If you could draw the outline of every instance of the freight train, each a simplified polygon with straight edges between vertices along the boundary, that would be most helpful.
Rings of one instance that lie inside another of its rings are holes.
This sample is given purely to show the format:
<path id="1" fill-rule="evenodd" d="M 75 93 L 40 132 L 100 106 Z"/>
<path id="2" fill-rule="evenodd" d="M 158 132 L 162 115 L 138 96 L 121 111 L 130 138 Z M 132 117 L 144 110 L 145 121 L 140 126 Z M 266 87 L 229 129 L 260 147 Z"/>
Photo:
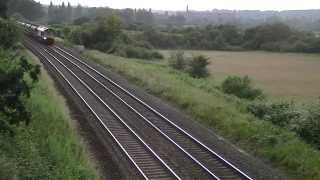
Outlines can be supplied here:
<path id="1" fill-rule="evenodd" d="M 21 22 L 16 22 L 19 24 L 24 28 L 26 34 L 39 42 L 46 45 L 53 45 L 54 43 L 54 39 L 51 35 L 50 37 L 49 28 L 44 26 L 27 23 Z"/>

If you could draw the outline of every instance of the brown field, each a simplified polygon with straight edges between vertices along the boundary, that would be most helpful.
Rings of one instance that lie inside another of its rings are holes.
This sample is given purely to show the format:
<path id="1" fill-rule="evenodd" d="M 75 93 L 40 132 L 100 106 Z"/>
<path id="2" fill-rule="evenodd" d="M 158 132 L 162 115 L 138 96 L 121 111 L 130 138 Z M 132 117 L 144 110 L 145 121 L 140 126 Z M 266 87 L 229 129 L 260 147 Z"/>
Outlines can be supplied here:
<path id="1" fill-rule="evenodd" d="M 301 101 L 309 101 L 320 97 L 320 55 L 310 54 L 288 53 L 276 53 L 255 51 L 247 52 L 210 51 L 184 51 L 188 55 L 196 55 L 201 54 L 210 57 L 211 64 L 209 66 L 212 76 L 216 80 L 221 81 L 228 75 L 237 75 L 242 76 L 247 75 L 255 81 L 255 85 L 263 89 L 267 94 L 276 99 L 293 99 Z M 167 56 L 170 54 L 170 51 L 161 51 Z"/>

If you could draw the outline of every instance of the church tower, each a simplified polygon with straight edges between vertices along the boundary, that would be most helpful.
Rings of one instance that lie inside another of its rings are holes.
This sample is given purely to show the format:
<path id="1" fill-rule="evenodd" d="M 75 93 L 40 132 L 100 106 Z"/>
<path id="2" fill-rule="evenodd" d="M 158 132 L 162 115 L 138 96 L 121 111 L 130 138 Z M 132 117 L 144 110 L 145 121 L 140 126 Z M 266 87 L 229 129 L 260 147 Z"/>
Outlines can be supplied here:
<path id="1" fill-rule="evenodd" d="M 189 16 L 189 6 L 187 4 L 186 11 L 186 15 Z"/>

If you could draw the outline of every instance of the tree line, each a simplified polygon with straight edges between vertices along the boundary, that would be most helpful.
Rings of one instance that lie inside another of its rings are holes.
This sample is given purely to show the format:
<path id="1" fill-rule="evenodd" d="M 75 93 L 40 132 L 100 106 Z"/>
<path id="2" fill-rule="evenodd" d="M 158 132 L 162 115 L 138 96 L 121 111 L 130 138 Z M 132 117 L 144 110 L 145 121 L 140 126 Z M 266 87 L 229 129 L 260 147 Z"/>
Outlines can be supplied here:
<path id="1" fill-rule="evenodd" d="M 68 39 L 75 43 L 85 45 L 86 47 L 93 48 L 105 51 L 115 52 L 115 50 L 123 51 L 128 45 L 145 49 L 140 49 L 142 52 L 146 49 L 189 49 L 214 50 L 234 50 L 238 51 L 245 50 L 261 50 L 281 52 L 295 52 L 316 53 L 320 53 L 320 38 L 313 33 L 300 31 L 291 28 L 287 25 L 282 23 L 262 24 L 258 26 L 246 29 L 243 29 L 238 26 L 229 24 L 217 25 L 210 25 L 203 27 L 195 27 L 165 28 L 156 28 L 152 26 L 147 26 L 142 24 L 138 25 L 133 22 L 134 26 L 125 24 L 120 16 L 113 15 L 109 16 L 103 15 L 92 19 L 84 17 L 74 20 L 74 26 L 65 26 L 61 28 L 58 33 L 61 37 Z M 133 50 L 130 46 L 129 51 Z"/>
<path id="2" fill-rule="evenodd" d="M 182 49 L 232 50 L 259 50 L 291 52 L 302 52 L 315 53 L 320 52 L 320 38 L 311 32 L 299 31 L 283 23 L 268 23 L 245 29 L 233 24 L 227 24 L 200 26 L 184 26 L 187 18 L 182 14 L 166 14 L 165 18 L 156 13 L 153 13 L 151 9 L 129 9 L 119 10 L 108 8 L 85 8 L 80 5 L 75 7 L 69 3 L 65 4 L 64 2 L 60 5 L 55 5 L 51 2 L 47 9 L 47 22 L 50 24 L 74 24 L 77 28 L 66 28 L 69 38 L 72 34 L 72 39 L 87 46 L 97 46 L 105 50 L 110 48 L 108 42 L 99 42 L 115 34 L 109 35 L 104 32 L 109 32 L 108 28 L 100 23 L 107 17 L 116 16 L 119 21 L 121 30 L 126 32 L 120 33 L 122 38 L 118 38 L 117 42 L 124 41 L 123 45 L 127 44 L 129 40 L 133 46 L 137 46 L 145 48 Z M 46 12 L 40 3 L 30 0 L 5 0 L 0 3 L 0 9 L 6 7 L 1 4 L 7 5 L 8 10 L 6 15 L 26 18 L 32 20 L 38 19 L 45 16 Z M 100 32 L 107 35 L 97 38 L 95 34 Z M 169 26 L 159 27 L 159 24 L 166 24 Z M 94 27 L 99 27 L 95 32 Z M 120 49 L 118 44 L 117 49 Z"/>
<path id="3" fill-rule="evenodd" d="M 53 3 L 51 1 L 50 4 L 48 8 L 48 12 L 47 16 L 48 22 L 49 24 L 53 24 L 70 23 L 75 19 L 81 18 L 83 13 L 83 9 L 81 5 L 80 4 L 75 7 L 74 7 L 68 2 L 66 6 L 64 2 L 63 1 L 61 5 L 53 5 Z"/>
<path id="4" fill-rule="evenodd" d="M 83 16 L 83 10 L 82 5 L 72 6 L 68 1 L 67 6 L 63 1 L 61 5 L 54 5 L 51 1 L 49 6 L 44 6 L 38 2 L 31 0 L 1 0 L 0 5 L 0 10 L 5 16 L 12 17 L 24 21 L 37 21 L 46 22 L 51 24 L 71 23 L 75 19 L 79 18 Z"/>
<path id="5" fill-rule="evenodd" d="M 127 39 L 138 42 L 137 44 L 143 44 L 143 46 L 164 49 L 193 49 L 216 50 L 261 50 L 281 52 L 297 52 L 316 53 L 320 52 L 320 38 L 311 32 L 299 31 L 283 23 L 277 23 L 263 24 L 250 28 L 244 29 L 239 26 L 230 24 L 200 26 L 184 27 L 165 27 L 161 28 L 151 25 L 152 20 L 150 18 L 148 23 L 137 23 L 137 17 L 133 14 L 140 12 L 140 10 L 136 11 L 132 10 L 123 10 L 124 14 L 116 15 L 120 21 L 121 26 L 120 27 Z M 83 17 L 75 20 L 74 23 L 75 26 L 83 26 L 79 29 L 84 29 L 89 28 L 96 23 L 99 18 L 111 16 L 102 13 L 100 17 L 90 18 Z M 143 15 L 147 14 L 147 10 L 141 10 Z M 124 20 L 123 16 L 131 18 L 129 19 Z M 151 11 L 148 12 L 152 15 Z"/>
<path id="6" fill-rule="evenodd" d="M 284 52 L 299 52 L 316 53 L 320 52 L 320 38 L 310 32 L 306 32 L 298 31 L 289 27 L 288 25 L 281 23 L 274 23 L 272 24 L 263 24 L 252 28 L 242 29 L 237 26 L 228 24 L 222 25 L 209 25 L 205 27 L 198 27 L 178 28 L 171 30 L 162 30 L 151 28 L 144 30 L 142 35 L 144 39 L 151 43 L 151 45 L 157 48 L 163 48 L 167 49 L 172 48 L 195 49 L 220 50 L 262 50 Z"/>

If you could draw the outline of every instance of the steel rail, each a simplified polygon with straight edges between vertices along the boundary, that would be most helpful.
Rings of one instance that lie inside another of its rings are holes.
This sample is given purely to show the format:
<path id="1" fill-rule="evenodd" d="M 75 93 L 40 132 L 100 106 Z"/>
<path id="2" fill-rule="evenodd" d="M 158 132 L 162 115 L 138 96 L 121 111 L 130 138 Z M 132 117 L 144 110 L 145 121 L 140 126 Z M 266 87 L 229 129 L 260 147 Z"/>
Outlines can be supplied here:
<path id="1" fill-rule="evenodd" d="M 56 60 L 62 65 L 76 78 L 102 103 L 118 120 L 120 120 L 123 125 L 140 141 L 142 145 L 146 147 L 152 154 L 154 156 L 160 161 L 162 165 L 166 167 L 171 174 L 175 176 L 175 178 L 180 180 L 181 179 L 164 161 L 146 144 L 137 133 L 132 130 L 132 128 L 127 125 L 117 113 L 106 104 L 105 103 L 90 87 L 79 78 L 69 69 L 50 53 L 46 50 L 45 49 L 43 50 Z M 86 105 L 95 116 L 116 142 L 124 153 L 125 153 L 130 160 L 138 170 L 145 179 L 149 179 L 147 176 L 139 166 L 125 149 L 123 146 L 99 116 L 88 103 L 74 87 L 71 83 L 55 65 L 42 53 L 41 52 L 34 49 L 34 51 L 38 52 L 47 61 L 60 75 L 68 84 L 72 89 L 80 98 Z"/>
<path id="2" fill-rule="evenodd" d="M 63 49 L 58 46 L 55 45 L 54 47 L 68 55 L 82 64 L 93 71 L 112 84 L 140 103 L 148 109 L 150 110 L 157 115 L 187 136 L 192 140 L 201 146 L 206 150 L 211 153 L 228 166 L 235 170 L 238 174 L 246 179 L 250 180 L 254 180 L 253 179 L 243 172 L 230 162 L 225 159 L 217 153 L 211 149 L 199 140 L 198 139 L 194 137 L 186 131 L 170 120 L 159 112 L 143 101 L 121 86 L 94 68 L 92 67 L 87 63 L 75 56 Z"/>
<path id="3" fill-rule="evenodd" d="M 185 154 L 193 161 L 202 168 L 211 176 L 215 179 L 218 180 L 220 180 L 220 178 L 212 172 L 193 156 L 182 147 L 178 144 L 171 138 L 159 128 L 156 126 L 144 116 L 133 107 L 130 105 L 119 96 L 113 92 L 110 88 L 107 87 L 85 70 L 70 60 L 62 54 L 54 50 L 57 53 L 82 71 L 86 74 L 101 86 L 110 93 L 114 96 L 140 117 L 162 135 L 168 140 L 172 143 Z"/>

